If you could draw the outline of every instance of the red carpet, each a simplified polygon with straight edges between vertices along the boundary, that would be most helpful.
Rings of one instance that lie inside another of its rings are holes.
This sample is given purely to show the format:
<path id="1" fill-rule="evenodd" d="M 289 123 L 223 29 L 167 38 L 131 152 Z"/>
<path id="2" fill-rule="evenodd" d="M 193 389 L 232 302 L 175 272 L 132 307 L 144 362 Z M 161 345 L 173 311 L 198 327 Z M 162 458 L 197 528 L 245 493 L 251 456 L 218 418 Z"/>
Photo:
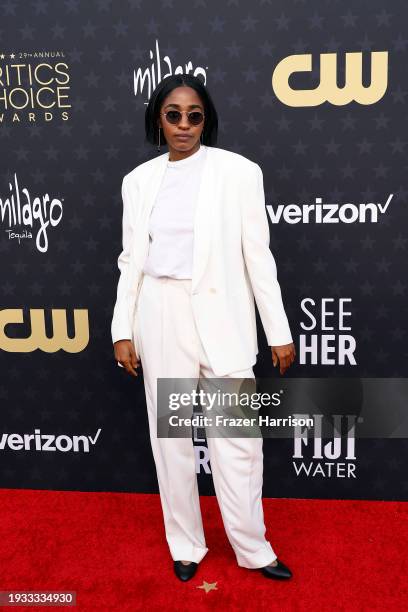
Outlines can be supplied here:
<path id="1" fill-rule="evenodd" d="M 2 550 L 0 577 L 0 590 L 71 590 L 77 593 L 77 611 L 133 611 L 146 608 L 172 610 L 211 610 L 222 605 L 227 610 L 316 610 L 345 611 L 402 610 L 407 608 L 407 573 L 408 537 L 407 504 L 402 502 L 264 499 L 265 520 L 268 527 L 267 535 L 279 558 L 291 568 L 294 577 L 287 582 L 265 579 L 260 572 L 238 567 L 223 529 L 216 498 L 200 497 L 209 552 L 203 560 L 195 577 L 187 583 L 180 582 L 173 574 L 172 564 L 164 534 L 159 496 L 145 494 L 58 492 L 2 489 L 0 493 L 1 509 L 0 531 Z M 217 590 L 206 591 L 196 588 L 204 582 L 216 583 Z M 2 609 L 40 610 L 39 606 Z M 49 611 L 69 608 L 48 607 Z"/>

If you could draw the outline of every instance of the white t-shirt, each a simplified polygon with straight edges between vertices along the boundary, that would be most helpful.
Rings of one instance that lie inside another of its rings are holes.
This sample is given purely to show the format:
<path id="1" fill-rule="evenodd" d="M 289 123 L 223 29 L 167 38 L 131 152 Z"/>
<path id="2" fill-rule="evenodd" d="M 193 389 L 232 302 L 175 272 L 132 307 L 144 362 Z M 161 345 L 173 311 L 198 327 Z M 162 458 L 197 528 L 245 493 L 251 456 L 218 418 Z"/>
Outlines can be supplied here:
<path id="1" fill-rule="evenodd" d="M 206 153 L 206 146 L 201 144 L 199 149 L 187 158 L 175 161 L 168 161 L 160 188 L 149 218 L 149 230 L 150 240 L 148 253 L 142 271 L 146 274 L 157 277 L 164 276 L 183 279 L 192 279 L 194 224 L 194 216 L 200 180 Z"/>

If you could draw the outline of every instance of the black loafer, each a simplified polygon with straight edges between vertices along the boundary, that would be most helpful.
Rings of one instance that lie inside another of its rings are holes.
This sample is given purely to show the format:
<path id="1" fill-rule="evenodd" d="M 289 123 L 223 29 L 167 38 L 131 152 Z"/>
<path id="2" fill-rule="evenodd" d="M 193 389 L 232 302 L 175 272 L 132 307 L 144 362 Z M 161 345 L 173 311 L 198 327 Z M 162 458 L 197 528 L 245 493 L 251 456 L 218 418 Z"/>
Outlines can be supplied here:
<path id="1" fill-rule="evenodd" d="M 277 565 L 273 566 L 269 565 L 262 568 L 260 568 L 263 575 L 269 578 L 282 579 L 287 579 L 292 576 L 292 572 L 282 562 L 277 559 Z"/>
<path id="2" fill-rule="evenodd" d="M 180 560 L 176 560 L 178 561 L 174 561 L 174 570 L 177 577 L 181 580 L 186 581 L 192 578 L 195 574 L 197 570 L 198 565 L 196 562 L 192 562 L 188 565 L 183 564 Z"/>

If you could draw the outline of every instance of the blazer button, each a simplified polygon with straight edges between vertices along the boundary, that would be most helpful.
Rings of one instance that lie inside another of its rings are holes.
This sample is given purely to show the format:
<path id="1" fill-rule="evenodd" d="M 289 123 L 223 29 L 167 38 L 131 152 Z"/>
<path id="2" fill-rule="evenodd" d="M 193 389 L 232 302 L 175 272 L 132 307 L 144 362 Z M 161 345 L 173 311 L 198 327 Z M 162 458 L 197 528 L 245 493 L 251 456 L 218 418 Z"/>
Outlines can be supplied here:
<path id="1" fill-rule="evenodd" d="M 214 288 L 210 288 L 209 291 L 211 293 L 216 293 L 216 289 Z"/>

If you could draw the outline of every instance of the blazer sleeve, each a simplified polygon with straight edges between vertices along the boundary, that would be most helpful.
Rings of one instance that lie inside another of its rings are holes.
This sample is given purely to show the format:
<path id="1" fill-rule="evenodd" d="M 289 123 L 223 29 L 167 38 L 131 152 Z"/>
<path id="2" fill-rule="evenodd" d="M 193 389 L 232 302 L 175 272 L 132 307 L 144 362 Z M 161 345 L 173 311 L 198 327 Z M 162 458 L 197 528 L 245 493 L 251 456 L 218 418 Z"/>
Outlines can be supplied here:
<path id="1" fill-rule="evenodd" d="M 122 224 L 122 250 L 118 258 L 117 263 L 120 273 L 117 288 L 117 295 L 112 318 L 111 328 L 112 342 L 114 343 L 119 340 L 124 339 L 132 340 L 132 324 L 129 317 L 128 301 L 129 297 L 130 269 L 130 255 L 133 235 L 134 233 L 133 228 L 131 204 L 131 200 L 128 189 L 127 180 L 126 175 L 122 182 L 122 199 L 123 203 Z"/>
<path id="2" fill-rule="evenodd" d="M 263 174 L 259 165 L 253 162 L 255 171 L 250 182 L 250 186 L 245 192 L 245 196 L 242 202 L 242 240 L 243 254 L 256 303 L 269 346 L 279 346 L 293 342 L 290 328 L 282 300 L 281 290 L 277 277 L 277 269 L 275 259 L 269 247 L 270 237 L 265 201 L 263 182 Z"/>

